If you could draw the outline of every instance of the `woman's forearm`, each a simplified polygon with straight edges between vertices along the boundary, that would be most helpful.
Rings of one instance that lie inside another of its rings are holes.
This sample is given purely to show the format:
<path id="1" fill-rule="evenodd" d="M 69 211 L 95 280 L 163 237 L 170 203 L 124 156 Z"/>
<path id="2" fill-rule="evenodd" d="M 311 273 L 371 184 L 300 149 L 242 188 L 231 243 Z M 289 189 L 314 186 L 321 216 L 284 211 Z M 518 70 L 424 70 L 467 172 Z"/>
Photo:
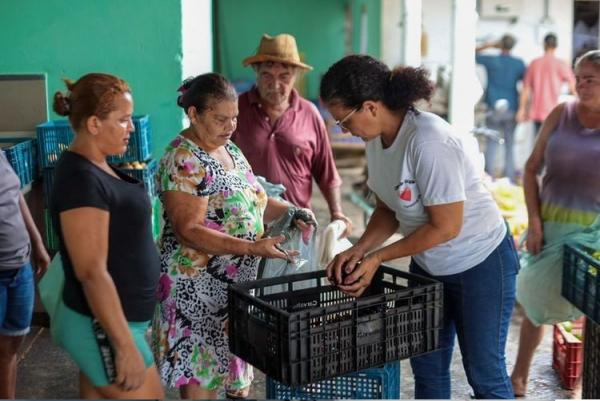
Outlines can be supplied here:
<path id="1" fill-rule="evenodd" d="M 22 216 L 33 248 L 39 247 L 43 248 L 44 247 L 42 238 L 36 226 L 32 216 L 25 200 L 21 193 L 19 199 L 19 204 Z"/>
<path id="2" fill-rule="evenodd" d="M 95 273 L 89 274 L 84 277 L 79 277 L 89 306 L 93 314 L 99 321 L 111 340 L 111 344 L 118 350 L 126 347 L 135 346 L 134 341 L 129 329 L 118 294 L 117 290 L 111 277 L 106 269 L 98 268 Z"/>
<path id="3" fill-rule="evenodd" d="M 253 254 L 253 241 L 237 238 L 227 234 L 211 229 L 199 224 L 195 224 L 188 227 L 180 232 L 175 232 L 179 243 L 191 248 L 196 249 L 211 255 L 224 255 L 228 254 L 243 255 L 249 255 Z"/>
<path id="4" fill-rule="evenodd" d="M 398 228 L 398 222 L 393 211 L 385 207 L 377 206 L 374 211 L 363 234 L 358 241 L 355 246 L 359 248 L 366 253 L 380 246 L 392 235 L 395 233 Z"/>
<path id="5" fill-rule="evenodd" d="M 526 165 L 524 176 L 524 189 L 525 199 L 528 215 L 529 220 L 537 219 L 541 219 L 540 208 L 539 187 L 537 179 L 537 171 L 532 166 Z"/>
<path id="6" fill-rule="evenodd" d="M 382 262 L 417 254 L 432 248 L 448 241 L 455 237 L 455 234 L 450 233 L 435 226 L 430 223 L 426 223 L 407 236 L 395 242 L 372 253 L 371 255 L 378 258 Z"/>
<path id="7" fill-rule="evenodd" d="M 269 197 L 268 200 L 263 219 L 266 224 L 278 219 L 280 217 L 287 212 L 292 205 L 284 201 L 278 200 L 274 198 Z"/>

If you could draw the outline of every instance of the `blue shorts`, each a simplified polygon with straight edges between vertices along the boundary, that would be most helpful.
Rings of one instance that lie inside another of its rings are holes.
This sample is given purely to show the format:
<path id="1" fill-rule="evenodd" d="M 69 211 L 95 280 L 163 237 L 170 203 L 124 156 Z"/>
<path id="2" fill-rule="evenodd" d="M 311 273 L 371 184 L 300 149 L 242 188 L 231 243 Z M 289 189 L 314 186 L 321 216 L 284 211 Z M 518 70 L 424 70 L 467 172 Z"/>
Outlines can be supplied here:
<path id="1" fill-rule="evenodd" d="M 11 336 L 21 336 L 25 335 L 30 331 L 34 302 L 34 283 L 32 264 L 28 263 L 19 269 L 5 270 L 0 270 L 0 335 Z"/>

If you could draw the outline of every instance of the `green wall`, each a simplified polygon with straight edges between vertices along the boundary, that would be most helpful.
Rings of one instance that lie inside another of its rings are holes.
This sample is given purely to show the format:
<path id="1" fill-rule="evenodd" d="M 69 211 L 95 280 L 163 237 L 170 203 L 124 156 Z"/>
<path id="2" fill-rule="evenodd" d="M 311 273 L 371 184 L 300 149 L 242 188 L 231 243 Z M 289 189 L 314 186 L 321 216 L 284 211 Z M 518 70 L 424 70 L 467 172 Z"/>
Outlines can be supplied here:
<path id="1" fill-rule="evenodd" d="M 181 128 L 181 113 L 175 102 L 177 88 L 181 81 L 181 7 L 179 0 L 0 0 L 0 74 L 44 73 L 47 77 L 47 84 L 50 119 L 60 118 L 51 111 L 51 99 L 56 90 L 65 90 L 61 77 L 76 79 L 87 72 L 105 72 L 114 74 L 126 80 L 132 88 L 135 102 L 135 114 L 150 114 L 153 127 L 153 156 L 158 157 L 170 137 L 174 136 Z"/>
<path id="2" fill-rule="evenodd" d="M 314 70 L 305 75 L 307 93 L 307 97 L 314 99 L 318 97 L 318 86 L 322 75 L 332 63 L 343 57 L 345 35 L 344 26 L 346 5 L 351 9 L 353 22 L 352 41 L 353 52 L 359 52 L 360 11 L 362 4 L 366 6 L 368 14 L 368 53 L 379 58 L 380 50 L 380 0 L 216 0 L 217 11 L 218 47 L 215 62 L 216 68 L 230 79 L 254 79 L 254 74 L 251 68 L 242 66 L 242 61 L 245 57 L 254 54 L 263 33 L 274 35 L 280 33 L 289 33 L 295 36 L 305 62 L 313 66 Z"/>

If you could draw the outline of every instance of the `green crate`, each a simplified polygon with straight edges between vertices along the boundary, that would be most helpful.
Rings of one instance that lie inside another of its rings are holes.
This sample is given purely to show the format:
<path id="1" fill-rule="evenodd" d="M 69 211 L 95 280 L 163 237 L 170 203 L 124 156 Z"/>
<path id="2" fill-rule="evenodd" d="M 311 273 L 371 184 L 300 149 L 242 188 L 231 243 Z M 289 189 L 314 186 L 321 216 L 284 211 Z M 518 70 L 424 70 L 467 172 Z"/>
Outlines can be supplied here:
<path id="1" fill-rule="evenodd" d="M 158 197 L 151 198 L 152 208 L 152 229 L 153 239 L 157 242 L 161 234 L 163 224 L 162 223 L 162 206 L 160 201 Z"/>
<path id="2" fill-rule="evenodd" d="M 44 209 L 44 216 L 45 236 L 45 240 L 46 246 L 49 251 L 59 251 L 59 239 L 53 227 L 52 220 L 48 209 Z"/>

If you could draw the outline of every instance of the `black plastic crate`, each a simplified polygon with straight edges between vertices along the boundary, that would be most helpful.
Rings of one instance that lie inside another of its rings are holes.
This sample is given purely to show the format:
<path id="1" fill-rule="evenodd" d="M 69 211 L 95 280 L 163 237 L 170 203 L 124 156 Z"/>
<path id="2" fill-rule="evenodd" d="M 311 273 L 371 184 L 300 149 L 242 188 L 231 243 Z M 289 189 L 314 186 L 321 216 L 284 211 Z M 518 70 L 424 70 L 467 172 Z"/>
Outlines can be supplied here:
<path id="1" fill-rule="evenodd" d="M 584 355 L 583 378 L 582 399 L 600 399 L 600 325 L 595 323 L 591 319 L 586 319 L 586 324 L 584 334 Z"/>
<path id="2" fill-rule="evenodd" d="M 286 386 L 268 377 L 266 379 L 266 399 L 275 400 L 321 400 L 344 399 L 400 399 L 400 361 L 395 361 L 378 368 L 373 368 L 309 384 L 305 386 Z"/>
<path id="3" fill-rule="evenodd" d="M 229 303 L 230 329 L 229 343 L 231 351 L 277 381 L 288 386 L 298 386 L 365 369 L 432 351 L 437 348 L 442 321 L 442 283 L 381 265 L 371 285 L 360 298 L 351 297 L 329 283 L 323 271 L 266 279 L 231 285 L 229 289 Z M 287 284 L 287 290 L 280 290 L 279 284 Z M 265 293 L 277 288 L 277 292 Z"/>
<path id="4" fill-rule="evenodd" d="M 592 255 L 596 250 L 577 244 L 566 244 L 564 248 L 564 255 L 562 285 L 562 296 L 574 305 L 597 324 L 600 324 L 600 260 L 596 259 Z"/>

